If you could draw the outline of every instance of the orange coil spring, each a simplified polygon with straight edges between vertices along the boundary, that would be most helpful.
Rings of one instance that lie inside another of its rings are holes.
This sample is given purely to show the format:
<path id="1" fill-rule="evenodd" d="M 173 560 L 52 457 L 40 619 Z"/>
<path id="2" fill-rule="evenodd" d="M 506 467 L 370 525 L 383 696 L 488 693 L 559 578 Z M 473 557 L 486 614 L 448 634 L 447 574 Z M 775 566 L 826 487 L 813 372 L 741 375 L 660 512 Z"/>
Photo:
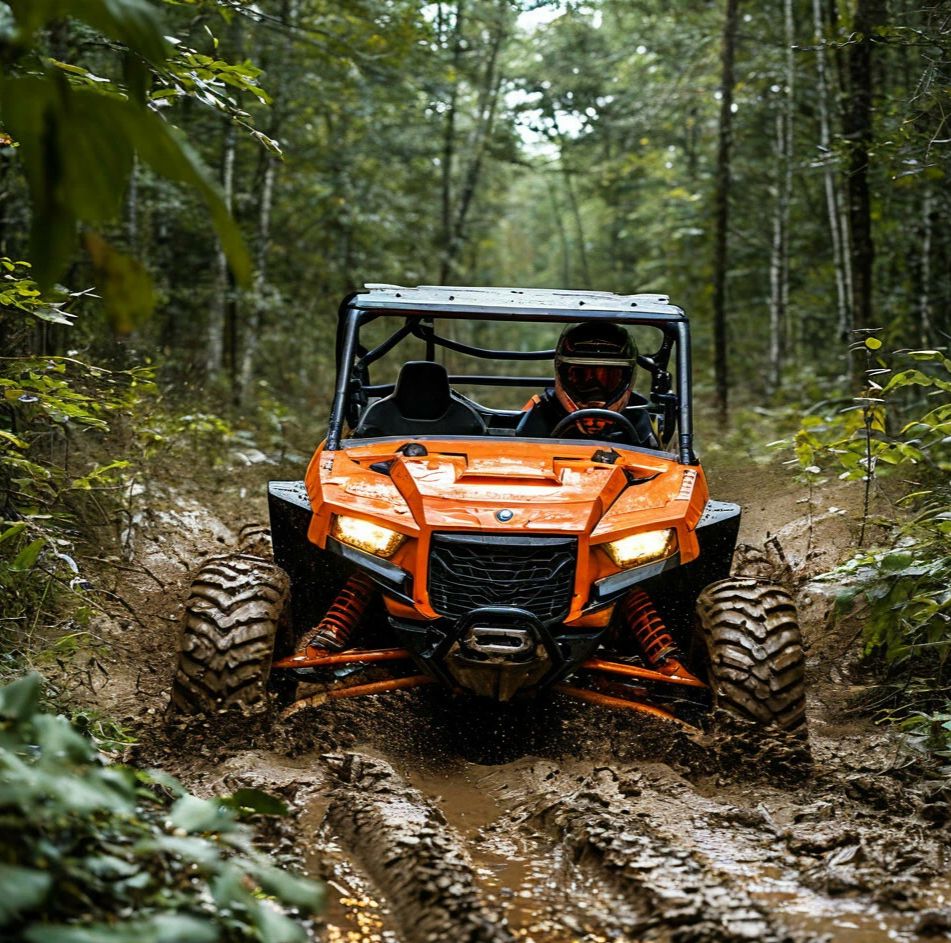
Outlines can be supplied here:
<path id="1" fill-rule="evenodd" d="M 664 624 L 648 594 L 642 590 L 634 589 L 622 601 L 622 613 L 629 628 L 635 636 L 647 661 L 655 667 L 678 654 L 676 643 Z"/>
<path id="2" fill-rule="evenodd" d="M 372 597 L 374 585 L 368 576 L 361 572 L 356 572 L 348 578 L 324 617 L 313 631 L 310 642 L 322 642 L 333 648 L 342 649 L 346 648 L 357 625 L 367 608 Z"/>

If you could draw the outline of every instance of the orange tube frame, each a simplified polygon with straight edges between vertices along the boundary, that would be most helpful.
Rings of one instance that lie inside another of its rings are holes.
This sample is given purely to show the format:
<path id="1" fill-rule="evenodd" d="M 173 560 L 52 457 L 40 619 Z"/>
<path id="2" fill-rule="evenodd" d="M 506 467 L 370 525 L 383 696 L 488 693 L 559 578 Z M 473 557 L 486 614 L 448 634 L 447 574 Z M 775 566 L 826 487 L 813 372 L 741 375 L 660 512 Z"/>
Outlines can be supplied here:
<path id="1" fill-rule="evenodd" d="M 683 729 L 692 732 L 699 732 L 699 728 L 689 724 L 663 709 L 636 701 L 612 696 L 593 691 L 564 684 L 556 684 L 553 689 L 568 696 L 604 707 L 618 709 L 632 710 L 674 723 Z"/>
<path id="2" fill-rule="evenodd" d="M 355 663 L 370 663 L 402 660 L 410 657 L 409 652 L 404 649 L 352 650 L 336 653 L 331 653 L 324 649 L 308 646 L 302 651 L 274 662 L 273 668 L 299 668 L 322 667 Z"/>
<path id="3" fill-rule="evenodd" d="M 591 658 L 581 664 L 580 669 L 602 672 L 646 680 L 664 682 L 706 689 L 708 685 L 693 675 L 688 673 L 684 670 L 684 674 L 668 674 L 658 671 L 597 658 Z"/>
<path id="4" fill-rule="evenodd" d="M 403 689 L 411 688 L 435 683 L 434 679 L 426 675 L 415 675 L 406 677 L 386 680 L 328 690 L 296 701 L 281 713 L 281 718 L 286 719 L 309 707 L 318 707 L 331 700 L 373 695 Z"/>

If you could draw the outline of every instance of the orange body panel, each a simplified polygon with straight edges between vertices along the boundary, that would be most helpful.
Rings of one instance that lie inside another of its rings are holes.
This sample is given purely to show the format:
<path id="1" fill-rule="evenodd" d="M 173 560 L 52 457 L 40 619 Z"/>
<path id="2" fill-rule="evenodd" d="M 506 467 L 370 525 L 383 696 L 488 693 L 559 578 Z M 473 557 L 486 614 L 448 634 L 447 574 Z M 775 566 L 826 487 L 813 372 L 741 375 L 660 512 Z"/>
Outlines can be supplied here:
<path id="1" fill-rule="evenodd" d="M 380 523 L 409 537 L 390 560 L 411 574 L 425 574 L 433 532 L 469 532 L 482 534 L 567 535 L 578 537 L 579 551 L 573 598 L 565 623 L 580 628 L 600 628 L 610 621 L 611 607 L 582 616 L 593 583 L 620 571 L 600 545 L 635 533 L 673 527 L 677 532 L 681 564 L 699 555 L 695 529 L 709 495 L 700 466 L 684 466 L 669 456 L 613 445 L 619 457 L 613 465 L 593 461 L 594 452 L 608 447 L 596 442 L 546 442 L 499 438 L 446 439 L 414 439 L 427 448 L 428 455 L 412 457 L 393 451 L 407 442 L 402 439 L 376 440 L 333 452 L 317 451 L 304 479 L 314 514 L 307 536 L 323 549 L 335 513 Z M 428 597 L 425 580 L 414 579 L 414 607 L 386 599 L 391 614 L 408 618 L 437 619 Z M 510 521 L 501 524 L 495 514 L 503 508 L 514 512 Z M 389 475 L 369 468 L 379 462 L 390 462 Z M 639 480 L 629 485 L 628 476 Z"/>

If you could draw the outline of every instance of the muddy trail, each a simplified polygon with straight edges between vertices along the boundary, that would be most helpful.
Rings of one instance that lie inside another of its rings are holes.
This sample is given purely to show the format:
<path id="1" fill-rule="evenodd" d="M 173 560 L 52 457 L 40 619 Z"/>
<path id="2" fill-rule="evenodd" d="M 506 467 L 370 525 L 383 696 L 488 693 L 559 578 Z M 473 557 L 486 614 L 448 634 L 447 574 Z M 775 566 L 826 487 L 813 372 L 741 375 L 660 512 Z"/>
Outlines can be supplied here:
<path id="1" fill-rule="evenodd" d="M 838 485 L 809 502 L 779 471 L 756 467 L 710 475 L 716 496 L 744 503 L 740 569 L 775 574 L 794 585 L 809 651 L 810 756 L 800 741 L 766 740 L 750 750 L 742 734 L 692 735 L 658 719 L 579 703 L 556 693 L 529 704 L 487 708 L 432 687 L 328 704 L 282 721 L 273 713 L 248 717 L 219 716 L 183 723 L 165 718 L 178 623 L 189 574 L 202 558 L 234 544 L 240 524 L 263 515 L 263 481 L 281 474 L 263 464 L 230 473 L 213 493 L 152 487 L 130 525 L 128 557 L 100 573 L 108 606 L 93 627 L 95 644 L 62 667 L 74 699 L 126 722 L 139 738 L 129 757 L 140 765 L 166 768 L 199 794 L 253 785 L 284 797 L 293 813 L 267 831 L 272 847 L 325 881 L 330 892 L 320 938 L 329 941 L 589 943 L 652 940 L 676 943 L 824 940 L 847 943 L 951 939 L 951 788 L 894 734 L 873 725 L 852 707 L 864 681 L 857 671 L 856 626 L 834 628 L 829 616 L 835 588 L 812 580 L 855 545 L 849 510 L 861 497 Z"/>

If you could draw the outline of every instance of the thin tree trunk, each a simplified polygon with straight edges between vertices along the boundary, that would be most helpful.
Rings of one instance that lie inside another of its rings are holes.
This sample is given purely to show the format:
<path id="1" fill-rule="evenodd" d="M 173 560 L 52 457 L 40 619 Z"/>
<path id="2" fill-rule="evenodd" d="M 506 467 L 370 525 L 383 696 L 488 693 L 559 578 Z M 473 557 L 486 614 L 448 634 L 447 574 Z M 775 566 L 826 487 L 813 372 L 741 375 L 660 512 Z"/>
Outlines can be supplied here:
<path id="1" fill-rule="evenodd" d="M 557 201 L 556 188 L 551 178 L 546 175 L 545 179 L 550 201 L 554 222 L 559 235 L 561 249 L 562 269 L 562 282 L 564 287 L 572 287 L 571 278 L 571 259 L 569 242 L 561 211 Z"/>
<path id="2" fill-rule="evenodd" d="M 267 317 L 268 264 L 271 240 L 271 220 L 278 159 L 272 152 L 263 152 L 264 163 L 258 211 L 253 305 L 244 342 L 236 392 L 237 403 L 244 402 L 250 385 L 257 353 Z M 297 20 L 297 0 L 283 0 L 281 18 L 286 30 L 281 51 L 281 62 L 287 62 L 291 55 L 290 26 Z M 276 140 L 281 132 L 284 113 L 284 86 L 281 82 L 274 90 L 274 94 L 268 136 Z M 277 69 L 277 76 L 279 81 L 283 73 Z"/>
<path id="3" fill-rule="evenodd" d="M 482 165 L 489 140 L 494 129 L 496 112 L 501 91 L 502 78 L 497 73 L 498 58 L 506 33 L 505 24 L 499 21 L 497 30 L 493 35 L 479 98 L 478 118 L 470 149 L 472 155 L 468 164 L 443 264 L 443 282 L 451 273 L 455 262 L 465 245 L 468 214 L 480 180 Z"/>
<path id="4" fill-rule="evenodd" d="M 852 30 L 858 35 L 849 50 L 848 65 L 850 102 L 845 114 L 845 135 L 849 143 L 849 154 L 847 183 L 852 265 L 852 308 L 855 325 L 859 327 L 873 326 L 873 271 L 875 251 L 871 223 L 871 201 L 868 174 L 873 127 L 873 83 L 872 66 L 873 32 L 884 20 L 884 0 L 857 0 Z"/>
<path id="5" fill-rule="evenodd" d="M 454 20 L 451 64 L 452 72 L 452 85 L 444 130 L 441 164 L 441 199 L 442 241 L 443 249 L 440 266 L 440 283 L 444 284 L 448 278 L 451 266 L 450 249 L 453 237 L 452 224 L 452 179 L 455 156 L 456 121 L 463 45 L 463 34 L 465 7 L 464 0 L 458 0 Z"/>
<path id="6" fill-rule="evenodd" d="M 244 401 L 250 384 L 254 365 L 266 316 L 267 266 L 270 243 L 271 216 L 277 159 L 272 155 L 267 156 L 259 203 L 254 284 L 254 303 L 243 346 L 236 396 L 239 403 Z"/>
<path id="7" fill-rule="evenodd" d="M 930 289 L 931 277 L 931 262 L 933 231 L 933 197 L 931 184 L 926 182 L 922 205 L 922 232 L 919 299 L 919 334 L 922 347 L 928 347 L 931 343 L 933 332 Z"/>
<path id="8" fill-rule="evenodd" d="M 562 161 L 561 166 L 575 227 L 578 249 L 578 256 L 581 268 L 582 285 L 587 288 L 591 288 L 591 280 L 584 227 L 571 173 Z"/>
<path id="9" fill-rule="evenodd" d="M 572 172 L 567 165 L 564 159 L 565 140 L 558 122 L 557 115 L 553 114 L 552 118 L 556 141 L 559 151 L 559 163 L 573 219 L 577 242 L 583 288 L 591 288 L 591 282 L 584 227 L 572 177 Z"/>
<path id="10" fill-rule="evenodd" d="M 235 302 L 231 297 L 233 289 L 233 282 L 225 252 L 220 240 L 216 240 L 216 269 L 217 275 L 214 302 L 209 316 L 206 345 L 206 372 L 211 377 L 217 376 L 223 368 L 224 358 L 225 332 L 229 321 L 229 310 Z M 230 215 L 233 209 L 233 190 L 236 137 L 234 125 L 227 118 L 224 129 L 221 180 L 224 203 Z"/>
<path id="11" fill-rule="evenodd" d="M 784 204 L 785 186 L 782 178 L 776 187 L 776 198 L 773 211 L 773 230 L 769 269 L 770 290 L 769 305 L 769 364 L 767 385 L 770 392 L 775 392 L 780 386 L 782 365 L 783 345 L 782 331 L 784 326 L 785 312 L 783 303 L 784 259 L 784 250 L 786 235 L 786 214 Z M 784 163 L 788 160 L 783 113 L 776 113 L 776 154 L 781 176 L 785 175 Z"/>
<path id="12" fill-rule="evenodd" d="M 731 179 L 732 112 L 734 85 L 734 65 L 737 25 L 738 0 L 726 0 L 726 6 L 722 42 L 721 101 L 716 168 L 714 206 L 715 210 L 713 312 L 715 399 L 718 424 L 725 427 L 728 416 L 728 370 L 726 312 L 726 279 L 728 263 L 728 234 Z"/>
<path id="13" fill-rule="evenodd" d="M 128 248 L 130 255 L 139 258 L 138 233 L 138 161 L 134 156 L 129 180 L 129 184 L 126 199 L 126 236 Z"/>
<path id="14" fill-rule="evenodd" d="M 785 43 L 786 47 L 785 96 L 782 109 L 777 115 L 777 152 L 780 176 L 774 219 L 774 230 L 771 265 L 769 388 L 773 392 L 780 388 L 788 338 L 789 304 L 789 229 L 791 209 L 793 174 L 793 127 L 795 107 L 795 63 L 794 59 L 795 25 L 792 0 L 784 0 Z"/>
<path id="15" fill-rule="evenodd" d="M 824 36 L 825 32 L 822 9 L 822 0 L 813 0 L 813 19 L 817 56 L 817 96 L 820 131 L 819 145 L 823 167 L 824 189 L 828 222 L 833 253 L 837 306 L 837 323 L 840 336 L 844 341 L 852 327 L 850 255 L 845 251 L 842 226 L 843 221 L 841 204 L 832 157 L 829 109 L 828 68 Z"/>

